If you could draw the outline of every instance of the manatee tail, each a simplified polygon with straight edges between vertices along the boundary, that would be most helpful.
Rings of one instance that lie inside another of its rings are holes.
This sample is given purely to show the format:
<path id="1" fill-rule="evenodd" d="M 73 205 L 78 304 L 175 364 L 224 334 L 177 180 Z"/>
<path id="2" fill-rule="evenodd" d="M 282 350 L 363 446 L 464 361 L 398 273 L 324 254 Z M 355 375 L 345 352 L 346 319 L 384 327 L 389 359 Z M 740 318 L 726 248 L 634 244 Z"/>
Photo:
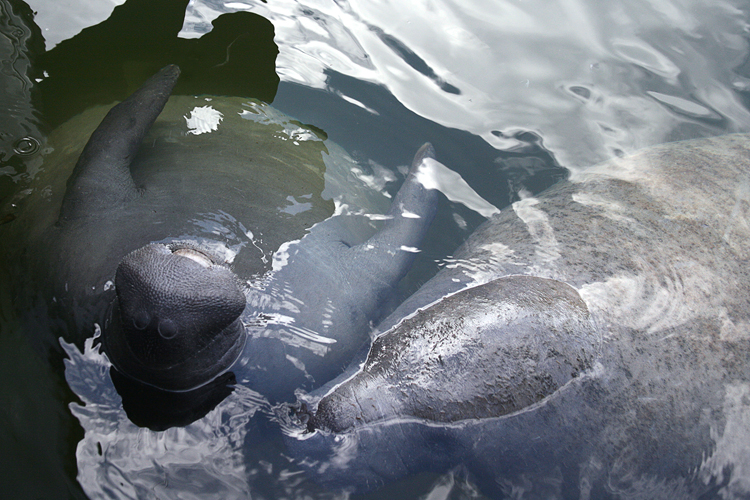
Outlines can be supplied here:
<path id="1" fill-rule="evenodd" d="M 59 222 L 63 222 L 88 214 L 97 213 L 101 210 L 134 198 L 138 192 L 129 168 L 131 162 L 136 155 L 144 137 L 165 105 L 180 74 L 179 68 L 175 65 L 169 65 L 162 69 L 125 100 L 111 109 L 91 136 L 83 151 L 67 184 L 67 190 L 63 201 Z"/>

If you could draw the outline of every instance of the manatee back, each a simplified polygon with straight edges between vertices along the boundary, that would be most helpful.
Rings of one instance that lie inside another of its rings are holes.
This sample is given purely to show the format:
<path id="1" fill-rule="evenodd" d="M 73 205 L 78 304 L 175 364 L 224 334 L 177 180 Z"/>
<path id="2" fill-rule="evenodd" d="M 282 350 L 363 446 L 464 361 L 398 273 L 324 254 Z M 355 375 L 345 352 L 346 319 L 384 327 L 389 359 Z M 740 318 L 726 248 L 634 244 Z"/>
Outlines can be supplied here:
<path id="1" fill-rule="evenodd" d="M 312 424 L 348 432 L 311 434 L 301 446 L 331 451 L 331 464 L 345 456 L 351 466 L 336 478 L 343 483 L 359 474 L 370 484 L 435 468 L 443 471 L 461 464 L 492 494 L 507 488 L 523 488 L 529 495 L 544 496 L 550 486 L 561 485 L 554 494 L 599 497 L 615 495 L 649 498 L 748 496 L 747 472 L 750 377 L 750 281 L 746 253 L 750 246 L 748 190 L 750 139 L 746 134 L 663 145 L 574 174 L 569 179 L 536 196 L 518 201 L 482 225 L 436 275 L 384 322 L 380 330 L 413 323 L 400 333 L 406 343 L 419 328 L 439 346 L 462 335 L 467 314 L 451 307 L 445 331 L 424 328 L 416 318 L 428 318 L 420 308 L 439 303 L 442 296 L 463 297 L 468 310 L 475 298 L 456 291 L 521 275 L 528 279 L 566 283 L 578 294 L 602 339 L 590 368 L 537 403 L 502 416 L 434 423 L 433 404 L 446 396 L 425 397 L 418 391 L 398 393 L 399 384 L 418 378 L 433 378 L 441 393 L 460 393 L 487 372 L 467 362 L 465 371 L 445 378 L 427 350 L 421 349 L 423 365 L 397 342 L 376 342 L 372 349 L 397 366 L 382 378 L 378 363 L 367 362 L 356 376 L 339 384 L 322 399 Z M 524 358 L 536 363 L 533 353 L 513 353 L 520 397 L 524 394 Z M 486 398 L 463 411 L 470 417 L 504 389 L 496 382 L 483 390 Z M 346 443 L 346 448 L 326 444 L 334 438 Z M 430 449 L 431 453 L 410 453 L 412 449 Z M 378 449 L 378 463 L 367 454 Z M 377 463 L 398 464 L 391 470 Z M 402 364 L 399 355 L 413 361 Z M 497 356 L 498 367 L 507 362 Z M 471 338 L 459 343 L 472 346 Z"/>

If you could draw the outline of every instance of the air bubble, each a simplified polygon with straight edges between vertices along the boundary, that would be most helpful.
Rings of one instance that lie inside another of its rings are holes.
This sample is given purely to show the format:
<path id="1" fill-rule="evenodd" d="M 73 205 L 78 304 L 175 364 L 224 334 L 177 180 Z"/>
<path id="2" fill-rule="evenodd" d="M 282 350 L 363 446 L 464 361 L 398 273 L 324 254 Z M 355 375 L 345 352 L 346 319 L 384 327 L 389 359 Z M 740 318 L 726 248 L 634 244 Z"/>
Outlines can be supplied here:
<path id="1" fill-rule="evenodd" d="M 26 157 L 31 156 L 38 152 L 40 148 L 40 144 L 39 140 L 29 136 L 17 140 L 14 146 L 13 150 L 17 155 Z"/>

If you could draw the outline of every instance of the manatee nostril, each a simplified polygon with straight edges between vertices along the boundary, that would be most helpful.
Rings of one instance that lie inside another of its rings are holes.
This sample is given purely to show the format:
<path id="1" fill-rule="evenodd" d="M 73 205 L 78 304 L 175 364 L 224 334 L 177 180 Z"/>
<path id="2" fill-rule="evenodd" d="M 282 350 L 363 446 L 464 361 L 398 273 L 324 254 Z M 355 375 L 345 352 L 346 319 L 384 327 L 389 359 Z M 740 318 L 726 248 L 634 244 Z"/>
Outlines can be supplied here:
<path id="1" fill-rule="evenodd" d="M 177 326 L 175 322 L 169 319 L 166 319 L 159 321 L 158 330 L 159 335 L 165 339 L 170 339 L 177 335 L 178 331 Z"/>
<path id="2" fill-rule="evenodd" d="M 239 356 L 245 346 L 246 332 L 240 317 L 246 306 L 246 299 L 237 276 L 221 261 L 213 259 L 212 255 L 188 246 L 150 244 L 133 251 L 124 257 L 118 266 L 115 277 L 117 300 L 115 304 L 117 313 L 113 315 L 113 328 L 109 328 L 103 341 L 111 361 L 118 371 L 132 378 L 169 391 L 180 391 L 194 388 L 209 382 L 229 368 Z"/>
<path id="3" fill-rule="evenodd" d="M 133 318 L 133 324 L 137 330 L 143 330 L 147 327 L 150 322 L 150 317 L 147 312 L 143 311 L 138 311 Z"/>

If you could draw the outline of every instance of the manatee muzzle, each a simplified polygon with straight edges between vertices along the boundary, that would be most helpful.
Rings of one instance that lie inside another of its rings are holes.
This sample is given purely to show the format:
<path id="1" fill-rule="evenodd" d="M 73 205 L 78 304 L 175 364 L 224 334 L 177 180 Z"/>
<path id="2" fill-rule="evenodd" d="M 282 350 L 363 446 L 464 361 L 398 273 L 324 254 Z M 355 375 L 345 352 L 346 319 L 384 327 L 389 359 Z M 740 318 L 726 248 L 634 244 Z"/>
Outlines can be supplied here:
<path id="1" fill-rule="evenodd" d="M 185 391 L 207 383 L 228 369 L 242 352 L 246 338 L 244 327 L 239 318 L 245 307 L 246 301 L 236 276 L 209 253 L 188 245 L 174 245 L 150 244 L 136 250 L 124 257 L 117 269 L 115 280 L 117 299 L 103 335 L 104 348 L 115 368 L 123 374 L 144 383 L 169 391 Z"/>

